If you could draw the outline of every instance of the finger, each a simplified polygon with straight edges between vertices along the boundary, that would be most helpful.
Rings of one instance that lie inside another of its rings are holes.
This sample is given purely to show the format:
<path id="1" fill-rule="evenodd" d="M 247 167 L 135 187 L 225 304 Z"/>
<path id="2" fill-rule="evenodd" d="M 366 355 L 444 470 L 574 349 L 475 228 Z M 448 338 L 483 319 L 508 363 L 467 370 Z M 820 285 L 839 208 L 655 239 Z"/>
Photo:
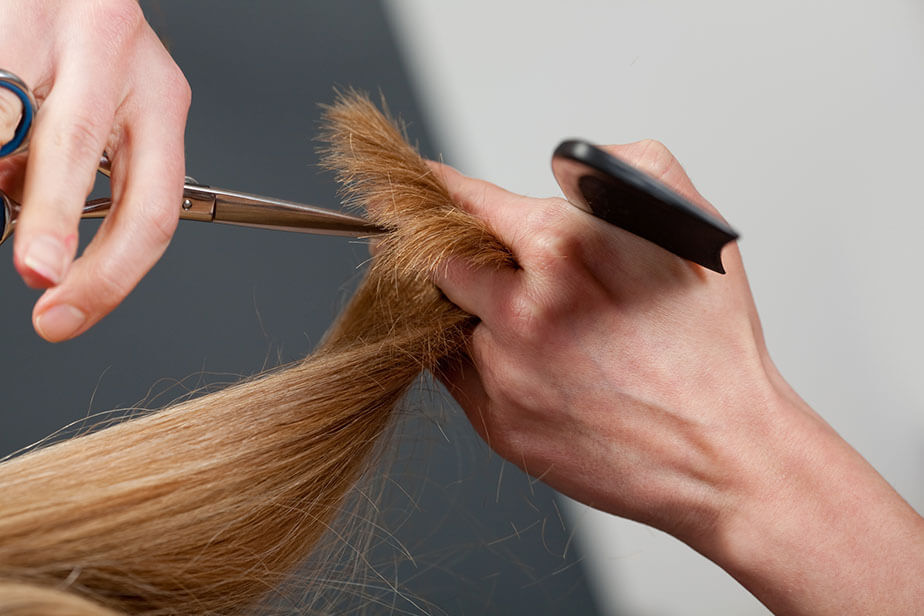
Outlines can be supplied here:
<path id="1" fill-rule="evenodd" d="M 680 163 L 667 147 L 655 140 L 648 139 L 628 144 L 604 146 L 605 150 L 660 181 L 705 211 L 725 221 L 725 219 L 715 206 L 703 197 L 695 187 Z M 743 266 L 737 244 L 733 242 L 723 249 L 724 256 L 723 261 L 727 274 L 743 274 Z M 694 268 L 698 273 L 702 273 L 699 269 Z"/>
<path id="2" fill-rule="evenodd" d="M 141 106 L 125 131 L 125 139 L 113 156 L 113 192 L 115 205 L 82 257 L 76 261 L 62 284 L 46 293 L 36 304 L 33 316 L 36 331 L 48 341 L 59 341 L 79 335 L 117 306 L 161 256 L 169 242 L 178 221 L 184 175 L 183 136 L 188 98 L 171 103 L 170 109 L 154 112 L 151 107 Z"/>
<path id="3" fill-rule="evenodd" d="M 448 165 L 434 162 L 430 162 L 431 167 L 446 186 L 453 201 L 469 213 L 485 221 L 503 243 L 513 250 L 523 233 L 523 224 L 530 211 L 529 199 L 506 190 L 492 183 L 466 176 Z"/>
<path id="4" fill-rule="evenodd" d="M 5 88 L 0 88 L 0 147 L 12 140 L 22 115 L 22 104 L 19 98 L 12 92 Z"/>
<path id="5" fill-rule="evenodd" d="M 92 188 L 100 158 L 111 133 L 117 94 L 105 91 L 92 81 L 73 76 L 80 71 L 70 71 L 59 78 L 37 117 L 30 148 L 22 208 L 17 224 L 14 249 L 14 263 L 26 283 L 33 287 L 46 288 L 58 284 L 63 280 L 76 252 L 78 223 L 86 197 Z"/>
<path id="6" fill-rule="evenodd" d="M 585 242 L 587 238 L 580 233 L 571 233 L 573 227 L 582 233 L 587 226 L 600 223 L 561 198 L 538 199 L 515 194 L 488 182 L 464 176 L 450 167 L 433 163 L 433 168 L 444 180 L 454 200 L 468 212 L 486 221 L 501 241 L 511 249 L 519 265 L 527 269 L 536 264 L 536 257 L 544 262 L 551 251 L 554 257 L 568 257 L 572 247 Z"/>
<path id="7" fill-rule="evenodd" d="M 381 246 L 381 240 L 373 237 L 368 240 L 368 248 L 370 256 L 374 257 L 379 254 Z"/>
<path id="8" fill-rule="evenodd" d="M 436 370 L 435 374 L 467 415 L 471 424 L 478 434 L 490 445 L 490 425 L 488 414 L 490 400 L 483 386 L 479 372 L 468 354 L 459 354 L 442 360 Z"/>
<path id="9" fill-rule="evenodd" d="M 602 146 L 604 150 L 617 157 L 666 185 L 684 197 L 713 214 L 719 214 L 715 207 L 702 196 L 695 187 L 680 163 L 668 148 L 660 142 L 652 139 L 647 139 L 627 144 Z"/>
<path id="10" fill-rule="evenodd" d="M 511 293 L 516 293 L 520 283 L 521 271 L 506 267 L 478 266 L 459 258 L 449 258 L 434 271 L 433 280 L 451 302 L 470 314 L 474 315 L 490 325 L 495 322 L 499 306 L 504 305 Z"/>

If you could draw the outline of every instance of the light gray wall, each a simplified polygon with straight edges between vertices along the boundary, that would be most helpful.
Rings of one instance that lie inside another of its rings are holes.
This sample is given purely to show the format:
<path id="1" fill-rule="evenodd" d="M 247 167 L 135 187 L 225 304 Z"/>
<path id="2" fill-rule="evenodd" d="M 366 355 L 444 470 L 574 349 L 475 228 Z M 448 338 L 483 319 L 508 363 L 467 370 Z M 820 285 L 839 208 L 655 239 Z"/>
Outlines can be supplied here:
<path id="1" fill-rule="evenodd" d="M 734 0 L 587 0 L 582 2 L 470 0 L 464 3 L 392 0 L 387 3 L 431 125 L 450 158 L 465 171 L 530 195 L 560 194 L 547 165 L 552 149 L 560 139 L 576 135 L 605 144 L 655 137 L 671 147 L 699 188 L 742 233 L 741 247 L 773 358 L 794 387 L 919 510 L 924 511 L 924 383 L 920 350 L 924 335 L 921 236 L 924 214 L 920 180 L 924 164 L 924 5 L 918 0 L 852 0 L 745 2 Z M 765 610 L 711 563 L 661 533 L 576 506 L 568 507 L 586 551 L 588 568 L 602 605 L 611 614 L 760 614 Z"/>

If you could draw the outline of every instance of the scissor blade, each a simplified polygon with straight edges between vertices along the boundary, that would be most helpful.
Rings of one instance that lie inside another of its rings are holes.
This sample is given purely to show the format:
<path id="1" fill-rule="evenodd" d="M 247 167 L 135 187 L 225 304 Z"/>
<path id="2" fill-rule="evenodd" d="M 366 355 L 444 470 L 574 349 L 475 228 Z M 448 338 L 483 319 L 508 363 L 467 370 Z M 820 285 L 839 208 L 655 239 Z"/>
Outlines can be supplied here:
<path id="1" fill-rule="evenodd" d="M 321 207 L 199 184 L 187 177 L 180 216 L 184 219 L 308 233 L 356 237 L 375 235 L 386 231 L 362 218 Z M 104 154 L 99 165 L 100 172 L 108 176 L 111 172 L 111 161 Z"/>
<path id="2" fill-rule="evenodd" d="M 358 237 L 375 235 L 384 232 L 385 230 L 359 217 L 320 207 L 226 189 L 193 185 L 187 184 L 184 196 L 191 201 L 206 198 L 213 198 L 214 207 L 212 221 L 228 224 L 321 234 Z"/>

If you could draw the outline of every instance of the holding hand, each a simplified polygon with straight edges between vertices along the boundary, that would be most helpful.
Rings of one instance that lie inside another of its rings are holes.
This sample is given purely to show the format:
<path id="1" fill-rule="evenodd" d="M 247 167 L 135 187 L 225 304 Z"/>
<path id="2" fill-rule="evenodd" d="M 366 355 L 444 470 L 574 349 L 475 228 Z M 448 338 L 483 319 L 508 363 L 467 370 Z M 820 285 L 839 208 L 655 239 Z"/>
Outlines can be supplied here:
<path id="1" fill-rule="evenodd" d="M 63 341 L 87 330 L 123 300 L 166 249 L 178 219 L 184 173 L 184 129 L 191 93 L 184 77 L 145 20 L 137 1 L 7 0 L 0 15 L 0 52 L 4 68 L 20 76 L 32 88 L 41 109 L 37 116 L 28 153 L 0 161 L 0 187 L 22 203 L 14 244 L 14 263 L 27 285 L 49 289 L 38 301 L 32 314 L 36 331 L 49 341 Z M 100 158 L 105 150 L 112 160 L 112 189 L 115 205 L 82 256 L 74 262 L 78 241 L 78 223 L 85 199 L 92 188 Z M 12 93 L 0 89 L 0 142 L 9 141 L 19 120 L 21 105 Z"/>
<path id="2" fill-rule="evenodd" d="M 474 330 L 469 360 L 445 365 L 446 384 L 483 438 L 504 457 L 569 496 L 597 508 L 652 525 L 678 537 L 728 570 L 772 609 L 785 613 L 901 613 L 924 601 L 919 580 L 924 579 L 924 522 L 880 476 L 789 388 L 770 359 L 736 245 L 726 248 L 722 257 L 728 273 L 724 276 L 705 270 L 557 199 L 525 198 L 443 167 L 437 169 L 462 207 L 484 219 L 515 256 L 520 268 L 479 269 L 460 261 L 449 262 L 435 280 L 450 300 L 482 320 Z M 703 208 L 716 213 L 694 188 L 676 159 L 661 144 L 649 141 L 607 148 Z"/>

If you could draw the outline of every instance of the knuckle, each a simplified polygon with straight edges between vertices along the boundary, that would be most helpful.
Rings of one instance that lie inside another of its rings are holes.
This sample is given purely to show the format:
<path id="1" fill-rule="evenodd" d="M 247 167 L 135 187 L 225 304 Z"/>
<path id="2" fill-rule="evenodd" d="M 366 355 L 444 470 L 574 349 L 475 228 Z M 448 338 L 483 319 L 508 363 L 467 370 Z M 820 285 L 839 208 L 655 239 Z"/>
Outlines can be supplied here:
<path id="1" fill-rule="evenodd" d="M 567 228 L 548 228 L 543 232 L 535 235 L 533 243 L 539 255 L 549 261 L 549 265 L 556 264 L 563 259 L 578 256 L 581 251 L 581 242 L 579 236 Z"/>
<path id="2" fill-rule="evenodd" d="M 670 155 L 670 151 L 660 140 L 649 138 L 643 140 L 640 142 L 646 151 L 650 151 L 653 155 Z"/>
<path id="3" fill-rule="evenodd" d="M 104 263 L 100 263 L 89 269 L 89 276 L 92 286 L 91 291 L 88 295 L 87 305 L 91 307 L 91 311 L 98 312 L 107 312 L 120 303 L 128 294 L 134 286 L 133 279 L 120 269 L 113 267 Z"/>
<path id="4" fill-rule="evenodd" d="M 62 150 L 72 164 L 77 164 L 86 159 L 98 159 L 100 153 L 103 149 L 108 127 L 105 126 L 101 116 L 86 111 L 72 116 L 66 129 L 56 133 L 56 143 Z"/>
<path id="5" fill-rule="evenodd" d="M 586 303 L 598 299 L 588 294 L 588 279 L 582 275 L 573 275 L 569 272 L 563 279 L 538 280 L 527 292 L 515 294 L 508 298 L 498 307 L 497 318 L 498 325 L 497 334 L 503 336 L 508 344 L 542 354 L 552 340 L 558 340 L 567 329 L 567 324 L 574 315 L 587 310 Z"/>
<path id="6" fill-rule="evenodd" d="M 163 81 L 168 101 L 184 111 L 188 109 L 190 105 L 192 97 L 192 91 L 189 83 L 181 69 L 172 60 L 167 54 L 164 54 L 167 65 L 163 74 Z"/>
<path id="7" fill-rule="evenodd" d="M 164 247 L 169 243 L 176 229 L 178 223 L 179 213 L 178 209 L 168 205 L 164 207 L 160 207 L 152 211 L 146 223 L 146 229 L 149 236 L 155 245 L 159 247 Z"/>
<path id="8" fill-rule="evenodd" d="M 659 180 L 665 177 L 673 168 L 677 162 L 670 150 L 660 141 L 652 139 L 647 139 L 640 142 L 642 153 L 638 162 L 640 167 L 650 175 Z"/>
<path id="9" fill-rule="evenodd" d="M 192 90 L 183 72 L 166 53 L 164 53 L 165 63 L 160 66 L 155 75 L 156 86 L 147 89 L 139 95 L 140 105 L 147 106 L 142 108 L 142 113 L 151 108 L 157 108 L 160 112 L 165 129 L 173 133 L 182 131 L 185 127 L 185 122 L 192 100 Z"/>
<path id="10" fill-rule="evenodd" d="M 141 8 L 136 0 L 105 0 L 97 3 L 93 6 L 93 18 L 97 27 L 96 31 L 104 35 L 104 40 L 117 49 L 124 41 L 136 34 L 145 22 L 144 16 Z"/>
<path id="11" fill-rule="evenodd" d="M 510 296 L 501 308 L 500 315 L 506 331 L 518 338 L 531 338 L 540 327 L 544 317 L 544 311 L 541 305 L 524 292 Z"/>
<path id="12" fill-rule="evenodd" d="M 557 224 L 548 226 L 539 232 L 533 233 L 530 239 L 531 257 L 530 261 L 534 270 L 542 274 L 558 278 L 572 274 L 585 257 L 587 237 L 586 229 L 581 229 L 579 224 L 567 217 L 561 215 Z"/>
<path id="13" fill-rule="evenodd" d="M 566 208 L 561 207 L 563 204 L 561 199 L 553 198 L 546 199 L 537 199 L 537 205 L 530 209 L 526 221 L 526 227 L 531 234 L 538 234 L 559 227 L 565 215 Z"/>

